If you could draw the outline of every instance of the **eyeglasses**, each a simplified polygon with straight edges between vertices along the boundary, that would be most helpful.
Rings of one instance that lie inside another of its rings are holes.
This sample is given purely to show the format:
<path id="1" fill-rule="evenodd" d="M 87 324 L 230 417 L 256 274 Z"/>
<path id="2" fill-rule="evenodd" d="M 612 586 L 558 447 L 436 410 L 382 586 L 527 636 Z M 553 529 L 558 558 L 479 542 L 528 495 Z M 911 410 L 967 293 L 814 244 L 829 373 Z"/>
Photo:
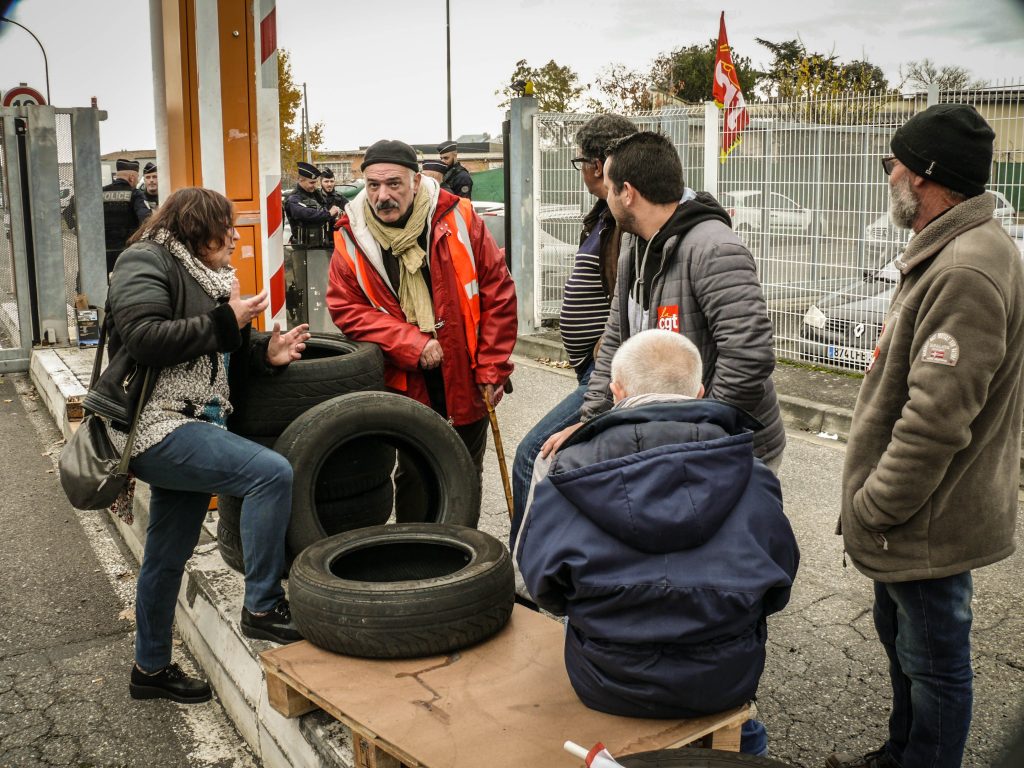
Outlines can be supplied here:
<path id="1" fill-rule="evenodd" d="M 582 170 L 583 166 L 592 164 L 596 162 L 596 158 L 578 157 L 571 160 L 572 166 L 578 171 Z"/>
<path id="2" fill-rule="evenodd" d="M 884 172 L 887 176 L 891 175 L 897 161 L 897 157 L 891 155 L 881 158 L 881 162 Z"/>

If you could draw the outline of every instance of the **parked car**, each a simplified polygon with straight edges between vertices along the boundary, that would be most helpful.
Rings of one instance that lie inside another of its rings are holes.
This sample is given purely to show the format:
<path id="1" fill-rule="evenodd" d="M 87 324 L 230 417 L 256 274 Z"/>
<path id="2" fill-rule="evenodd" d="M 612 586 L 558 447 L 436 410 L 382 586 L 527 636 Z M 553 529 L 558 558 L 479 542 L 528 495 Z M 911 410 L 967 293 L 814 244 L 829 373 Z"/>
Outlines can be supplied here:
<path id="1" fill-rule="evenodd" d="M 473 200 L 472 203 L 474 210 L 478 215 L 482 215 L 486 213 L 490 213 L 498 211 L 504 211 L 504 203 L 496 201 L 483 201 Z"/>
<path id="2" fill-rule="evenodd" d="M 800 356 L 811 362 L 862 371 L 870 361 L 881 331 L 881 327 L 900 276 L 892 259 L 879 269 L 865 270 L 860 280 L 851 282 L 819 298 L 805 313 L 800 331 Z"/>
<path id="3" fill-rule="evenodd" d="M 822 215 L 804 207 L 785 195 L 772 191 L 768 197 L 768 216 L 769 232 L 775 233 L 805 235 L 811 234 L 817 221 L 818 233 L 823 233 L 826 221 Z M 761 190 L 741 190 L 721 193 L 720 203 L 725 207 L 733 221 L 733 229 L 739 234 L 761 232 L 763 219 L 763 196 Z"/>
<path id="4" fill-rule="evenodd" d="M 799 353 L 802 358 L 811 362 L 860 371 L 870 363 L 890 303 L 901 275 L 892 259 L 878 269 L 865 270 L 860 280 L 851 282 L 821 297 L 805 312 L 800 331 Z M 1024 260 L 1024 225 L 1010 225 L 1007 229 Z"/>
<path id="5" fill-rule="evenodd" d="M 887 212 L 879 216 L 865 228 L 865 247 L 871 255 L 893 257 L 904 249 L 909 240 L 911 234 L 910 230 L 898 228 L 893 224 Z M 995 198 L 995 209 L 993 215 L 1006 227 L 1012 226 L 1016 220 L 1017 212 L 1013 205 L 1002 192 L 991 190 L 986 193 Z"/>

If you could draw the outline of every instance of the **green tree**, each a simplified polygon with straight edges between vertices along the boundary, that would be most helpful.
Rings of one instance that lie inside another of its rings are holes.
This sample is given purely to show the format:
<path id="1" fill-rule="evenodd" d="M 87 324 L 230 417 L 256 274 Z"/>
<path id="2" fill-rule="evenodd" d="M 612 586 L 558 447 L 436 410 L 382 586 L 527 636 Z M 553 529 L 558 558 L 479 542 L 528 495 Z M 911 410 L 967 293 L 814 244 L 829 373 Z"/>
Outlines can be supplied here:
<path id="1" fill-rule="evenodd" d="M 659 91 L 683 102 L 696 104 L 713 99 L 714 66 L 717 40 L 712 38 L 707 44 L 682 47 L 670 52 L 664 52 L 655 57 L 646 70 L 632 70 L 621 64 L 611 64 L 601 70 L 592 86 L 593 94 L 587 101 L 587 107 L 599 111 L 612 111 L 629 114 L 652 110 L 654 103 L 652 91 Z M 760 74 L 752 65 L 749 58 L 736 55 L 734 51 L 733 58 L 745 96 L 750 100 Z"/>
<path id="2" fill-rule="evenodd" d="M 687 103 L 699 103 L 712 100 L 717 39 L 712 38 L 704 45 L 696 44 L 679 48 L 668 53 L 661 53 L 651 62 L 650 81 L 654 87 Z M 733 49 L 732 57 L 743 93 L 748 100 L 752 100 L 754 90 L 761 74 L 752 65 L 749 57 L 739 56 Z"/>
<path id="3" fill-rule="evenodd" d="M 497 105 L 501 108 L 507 107 L 518 92 L 514 87 L 515 83 L 532 81 L 539 110 L 543 112 L 573 112 L 579 105 L 580 96 L 587 90 L 587 84 L 580 84 L 578 75 L 571 67 L 559 65 L 553 59 L 540 68 L 531 68 L 526 59 L 517 61 L 508 85 L 495 91 L 495 95 L 504 99 Z"/>
<path id="4" fill-rule="evenodd" d="M 771 64 L 758 85 L 762 94 L 773 107 L 777 116 L 784 119 L 833 124 L 850 124 L 868 122 L 883 109 L 889 97 L 888 82 L 880 68 L 866 61 L 841 62 L 834 54 L 809 52 L 800 40 L 789 40 L 778 43 L 758 38 L 757 42 L 769 49 L 773 57 Z M 859 98 L 848 98 L 855 93 Z"/>
<path id="5" fill-rule="evenodd" d="M 938 85 L 941 90 L 959 90 L 983 88 L 988 85 L 987 81 L 981 80 L 972 80 L 969 70 L 959 66 L 947 66 L 939 67 L 929 59 L 925 58 L 919 61 L 912 61 L 900 67 L 901 87 L 908 87 L 918 90 L 927 90 L 930 85 L 934 83 Z"/>
<path id="6" fill-rule="evenodd" d="M 760 87 L 764 95 L 771 100 L 785 102 L 803 99 L 833 97 L 846 92 L 862 93 L 887 90 L 888 82 L 880 68 L 866 61 L 855 61 L 844 64 L 833 54 L 809 52 L 799 39 L 777 43 L 756 37 L 757 42 L 771 51 L 773 59 L 769 68 L 764 74 L 760 82 Z"/>
<path id="7" fill-rule="evenodd" d="M 283 176 L 294 180 L 296 163 L 303 159 L 303 139 L 300 120 L 303 97 L 302 89 L 294 82 L 289 53 L 284 49 L 278 49 L 278 78 L 281 162 Z M 322 145 L 324 125 L 321 121 L 310 126 L 308 135 L 310 148 L 314 151 Z"/>

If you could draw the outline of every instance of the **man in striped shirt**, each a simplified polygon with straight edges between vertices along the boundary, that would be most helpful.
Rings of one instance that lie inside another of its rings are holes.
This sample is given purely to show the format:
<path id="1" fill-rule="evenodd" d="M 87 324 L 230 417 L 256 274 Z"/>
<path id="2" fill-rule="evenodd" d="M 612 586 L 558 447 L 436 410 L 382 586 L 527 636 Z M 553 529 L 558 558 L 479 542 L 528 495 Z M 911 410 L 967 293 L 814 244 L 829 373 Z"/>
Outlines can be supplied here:
<path id="1" fill-rule="evenodd" d="M 514 529 L 518 528 L 525 506 L 536 457 L 549 436 L 579 421 L 579 411 L 594 365 L 595 351 L 606 325 L 615 284 L 617 262 L 621 233 L 607 206 L 604 178 L 605 149 L 612 141 L 636 132 L 636 126 L 624 116 L 602 113 L 590 119 L 577 134 L 578 155 L 571 163 L 581 173 L 584 186 L 598 200 L 586 217 L 571 275 L 566 282 L 560 318 L 560 329 L 563 343 L 580 385 L 540 421 L 519 444 L 513 465 Z"/>

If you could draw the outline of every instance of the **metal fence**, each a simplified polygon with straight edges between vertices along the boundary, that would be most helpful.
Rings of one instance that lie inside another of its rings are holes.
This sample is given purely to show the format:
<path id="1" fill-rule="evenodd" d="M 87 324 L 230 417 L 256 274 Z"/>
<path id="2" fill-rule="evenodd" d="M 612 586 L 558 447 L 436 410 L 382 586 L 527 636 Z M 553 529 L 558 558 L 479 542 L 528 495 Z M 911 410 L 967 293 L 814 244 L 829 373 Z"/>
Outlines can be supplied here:
<path id="1" fill-rule="evenodd" d="M 15 280 L 15 271 L 10 208 L 10 194 L 7 176 L 9 171 L 4 150 L 4 122 L 0 120 L 0 218 L 3 228 L 0 238 L 0 350 L 13 350 L 21 344 L 21 337 Z"/>
<path id="2" fill-rule="evenodd" d="M 64 265 L 64 286 L 68 312 L 67 318 L 69 339 L 70 343 L 77 343 L 78 335 L 75 308 L 76 295 L 80 292 L 79 269 L 79 255 L 75 193 L 75 179 L 73 159 L 73 138 L 70 114 L 58 112 L 55 117 L 57 148 L 59 200 L 61 211 L 61 247 Z"/>
<path id="3" fill-rule="evenodd" d="M 740 144 L 721 165 L 717 156 L 722 114 L 711 105 L 688 106 L 635 116 L 638 128 L 660 130 L 671 138 L 681 157 L 688 186 L 713 192 L 730 214 L 735 231 L 745 240 L 755 259 L 775 329 L 775 349 L 779 357 L 861 371 L 871 355 L 898 276 L 890 262 L 908 242 L 910 233 L 894 228 L 888 218 L 888 186 L 878 158 L 889 154 L 889 141 L 896 128 L 929 104 L 943 102 L 973 103 L 997 133 L 990 190 L 996 197 L 996 216 L 1024 244 L 1024 233 L 1017 214 L 1024 202 L 1024 84 L 987 89 L 902 96 L 893 93 L 847 94 L 813 101 L 747 105 L 751 119 Z M 591 115 L 538 114 L 535 119 L 535 313 L 538 324 L 558 317 L 563 283 L 571 270 L 582 217 L 594 202 L 569 160 L 576 155 L 575 133 Z"/>

